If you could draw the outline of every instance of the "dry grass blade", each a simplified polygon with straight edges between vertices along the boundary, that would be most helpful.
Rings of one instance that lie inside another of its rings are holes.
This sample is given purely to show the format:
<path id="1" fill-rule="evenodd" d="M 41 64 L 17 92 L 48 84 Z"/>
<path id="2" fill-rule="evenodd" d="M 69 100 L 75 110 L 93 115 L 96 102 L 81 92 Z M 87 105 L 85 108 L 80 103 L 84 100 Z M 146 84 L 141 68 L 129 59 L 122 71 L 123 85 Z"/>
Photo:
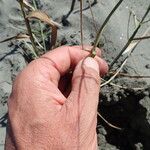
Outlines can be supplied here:
<path id="1" fill-rule="evenodd" d="M 123 130 L 123 129 L 114 125 L 113 125 L 106 120 L 99 112 L 97 112 L 98 116 L 109 126 L 112 128 L 119 130 Z"/>
<path id="2" fill-rule="evenodd" d="M 39 58 L 38 57 L 33 48 L 30 43 L 29 45 L 28 42 L 24 40 L 23 41 L 25 45 L 26 47 L 27 45 L 27 47 L 31 52 L 33 55 L 32 60 L 37 59 L 35 58 Z M 23 50 L 25 55 L 27 55 L 27 57 L 29 57 L 27 51 L 27 49 L 19 45 L 18 46 L 19 48 Z"/>
<path id="3" fill-rule="evenodd" d="M 27 37 L 29 40 L 29 36 L 26 34 L 18 34 L 18 35 L 11 37 L 8 38 L 4 40 L 0 41 L 0 43 L 6 42 L 12 40 L 26 39 Z"/>
<path id="4" fill-rule="evenodd" d="M 44 50 L 44 48 L 39 42 L 34 33 L 33 36 L 36 42 L 39 46 L 40 48 Z"/>
<path id="5" fill-rule="evenodd" d="M 133 10 L 129 9 L 129 16 L 127 28 L 127 38 L 129 41 L 129 36 L 130 38 L 129 33 L 129 29 L 131 18 L 132 17 L 133 17 L 135 28 L 137 28 L 140 22 Z"/>
<path id="6" fill-rule="evenodd" d="M 82 49 L 84 49 L 83 46 L 83 14 L 82 10 L 83 4 L 83 0 L 80 0 L 80 24 L 81 38 L 81 43 Z"/>
<path id="7" fill-rule="evenodd" d="M 122 69 L 125 64 L 126 64 L 128 57 L 123 61 L 123 62 L 121 66 L 120 67 L 112 77 L 107 81 L 100 85 L 100 87 L 102 87 L 110 83 L 119 73 Z"/>
<path id="8" fill-rule="evenodd" d="M 123 51 L 127 53 L 128 51 L 128 55 L 123 62 L 121 66 L 116 72 L 109 80 L 102 84 L 101 85 L 102 88 L 103 86 L 110 83 L 119 73 L 127 61 L 128 59 L 131 55 L 131 54 L 135 49 L 140 42 L 142 40 L 139 40 L 134 43 L 132 44 L 131 42 L 130 44 L 127 48 L 126 51 Z M 150 28 L 150 27 L 149 27 L 143 35 L 145 35 L 149 32 Z"/>
<path id="9" fill-rule="evenodd" d="M 142 40 L 148 38 L 146 36 L 150 30 L 150 27 L 148 28 L 147 29 L 143 35 L 141 37 L 137 38 L 133 38 L 132 41 L 126 49 L 122 54 L 123 55 L 133 50 L 141 41 Z"/>
<path id="10" fill-rule="evenodd" d="M 123 77 L 136 78 L 150 78 L 150 76 L 146 76 L 138 75 L 131 75 L 124 73 L 120 73 L 116 76 Z M 113 75 L 117 72 L 113 71 L 115 72 L 109 72 L 110 75 Z"/>
<path id="11" fill-rule="evenodd" d="M 123 53 L 122 55 L 123 55 L 129 52 L 133 49 L 135 48 L 139 41 L 133 41 L 126 49 Z"/>
<path id="12" fill-rule="evenodd" d="M 138 26 L 135 30 L 126 44 L 120 52 L 116 57 L 110 65 L 109 68 L 110 70 L 113 66 L 122 55 L 124 52 L 132 42 L 135 36 L 139 30 L 143 22 L 147 16 L 150 10 L 150 4 L 147 9 L 140 22 Z"/>
<path id="13" fill-rule="evenodd" d="M 23 6 L 28 9 L 34 11 L 35 9 L 31 4 L 30 6 L 30 2 L 29 4 L 26 0 L 23 0 Z"/>
<path id="14" fill-rule="evenodd" d="M 23 16 L 25 21 L 26 27 L 28 31 L 28 35 L 29 34 L 32 45 L 33 49 L 34 49 L 35 53 L 38 53 L 38 49 L 36 47 L 36 43 L 35 45 L 34 39 L 32 33 L 32 32 L 29 21 L 26 17 L 26 14 L 24 10 L 24 5 L 23 0 L 19 0 L 19 2 Z M 37 56 L 37 55 L 36 54 L 36 56 Z"/>
<path id="15" fill-rule="evenodd" d="M 140 21 L 137 17 L 134 11 L 130 9 L 130 12 L 133 16 L 135 28 L 137 28 L 140 22 Z"/>
<path id="16" fill-rule="evenodd" d="M 109 85 L 122 89 L 128 89 L 129 87 L 122 86 L 117 84 L 115 84 L 111 82 L 107 84 L 109 84 Z M 132 88 L 130 89 L 137 90 L 142 90 L 148 88 L 146 87 L 135 87 L 137 88 Z M 107 82 L 107 81 L 101 78 L 101 79 L 103 82 Z"/>
<path id="17" fill-rule="evenodd" d="M 125 59 L 120 67 L 112 77 L 107 81 L 102 84 L 101 85 L 102 88 L 103 86 L 109 84 L 119 73 L 127 61 L 131 54 L 140 42 L 142 40 L 139 40 L 135 42 L 131 41 L 133 42 L 131 43 L 130 44 L 124 52 L 127 53 L 129 53 L 127 57 Z M 149 32 L 150 28 L 150 26 L 145 32 L 143 35 L 144 36 Z"/>
<path id="18" fill-rule="evenodd" d="M 62 26 L 60 25 L 56 22 L 55 22 L 45 13 L 38 10 L 36 11 L 34 11 L 30 12 L 28 16 L 26 17 L 29 18 L 33 18 L 38 19 L 43 22 L 47 23 L 52 29 L 51 40 L 51 45 L 54 46 L 55 46 L 57 38 L 57 29 Z"/>
<path id="19" fill-rule="evenodd" d="M 27 18 L 33 18 L 38 19 L 44 22 L 45 22 L 51 26 L 56 26 L 57 28 L 61 27 L 61 25 L 54 21 L 45 13 L 39 10 L 35 10 L 37 11 L 33 11 L 28 14 L 30 15 L 27 15 Z"/>

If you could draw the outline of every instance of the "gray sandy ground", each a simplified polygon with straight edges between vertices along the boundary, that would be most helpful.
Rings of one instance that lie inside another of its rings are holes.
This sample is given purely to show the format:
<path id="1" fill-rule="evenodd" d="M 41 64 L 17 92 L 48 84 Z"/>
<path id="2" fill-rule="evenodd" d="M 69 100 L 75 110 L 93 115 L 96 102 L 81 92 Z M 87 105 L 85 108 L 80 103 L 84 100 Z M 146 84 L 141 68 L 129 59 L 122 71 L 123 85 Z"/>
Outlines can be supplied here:
<path id="1" fill-rule="evenodd" d="M 105 123 L 100 120 L 101 123 L 98 128 L 98 142 L 100 146 L 99 149 L 104 150 L 143 150 L 141 149 L 148 150 L 150 149 L 149 141 L 150 137 L 150 89 L 144 90 L 139 92 L 122 90 L 114 87 L 107 86 L 102 89 L 102 93 L 100 109 L 103 116 L 113 123 L 126 129 L 128 131 L 120 133 L 120 132 L 110 128 Z M 150 0 L 125 0 L 121 6 L 114 15 L 105 29 L 101 39 L 101 43 L 103 50 L 103 57 L 110 63 L 119 52 L 127 41 L 127 27 L 129 15 L 129 9 L 133 10 L 140 20 L 142 16 L 145 13 L 146 9 L 150 3 Z M 0 116 L 4 116 L 7 111 L 7 107 L 6 103 L 11 91 L 12 83 L 16 75 L 27 65 L 21 49 L 9 42 L 0 44 Z M 0 41 L 8 37 L 14 36 L 18 33 L 25 31 L 24 21 L 20 14 L 21 14 L 18 2 L 14 0 L 0 0 Z M 123 70 L 132 75 L 150 75 L 150 43 L 148 39 L 141 42 Z M 79 13 L 72 12 L 68 19 L 70 26 L 63 26 L 58 32 L 58 41 L 63 44 L 70 45 L 76 45 L 80 44 Z M 41 9 L 51 16 L 57 22 L 61 23 L 62 16 L 67 14 L 70 8 L 71 1 L 65 0 L 38 0 L 38 3 Z M 117 0 L 98 0 L 98 3 L 93 7 L 93 11 L 97 27 L 101 26 L 107 15 L 117 2 Z M 95 31 L 89 9 L 83 12 L 83 18 L 84 22 L 83 26 L 84 32 L 84 44 L 90 44 L 94 41 Z M 130 87 L 147 87 L 150 83 L 150 79 L 134 79 L 122 78 L 124 79 L 117 78 L 114 83 Z M 0 149 L 3 149 L 5 134 L 5 126 L 6 120 L 4 119 L 0 129 Z M 141 35 L 150 25 L 150 23 L 146 23 L 141 29 L 137 35 Z M 75 11 L 79 9 L 79 3 L 77 0 L 75 7 Z M 130 29 L 130 35 L 133 31 L 133 25 Z M 87 7 L 87 2 L 84 0 L 84 6 Z M 150 14 L 146 19 L 150 19 Z"/>

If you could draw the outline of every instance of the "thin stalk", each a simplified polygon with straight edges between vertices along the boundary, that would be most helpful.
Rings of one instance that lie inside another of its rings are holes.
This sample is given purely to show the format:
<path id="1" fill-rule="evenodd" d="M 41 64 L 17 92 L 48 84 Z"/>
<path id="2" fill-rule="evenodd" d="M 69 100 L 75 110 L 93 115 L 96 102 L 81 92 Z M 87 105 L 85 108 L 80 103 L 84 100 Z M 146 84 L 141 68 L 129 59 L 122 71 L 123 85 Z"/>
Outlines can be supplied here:
<path id="1" fill-rule="evenodd" d="M 94 0 L 91 4 L 91 8 L 92 7 L 98 3 L 98 0 Z M 84 8 L 83 7 L 82 11 L 84 11 L 90 8 L 90 6 L 88 6 Z M 80 10 L 76 10 L 75 9 L 74 14 L 79 12 Z"/>
<path id="2" fill-rule="evenodd" d="M 80 0 L 80 25 L 81 37 L 81 41 L 82 49 L 84 49 L 83 46 L 83 13 L 82 9 L 83 5 L 83 0 Z"/>
<path id="3" fill-rule="evenodd" d="M 131 51 L 133 52 L 137 46 L 141 41 L 143 39 L 139 40 L 134 40 L 133 38 L 133 41 L 131 41 L 135 43 L 131 43 L 128 47 L 124 52 L 123 55 L 128 52 Z M 143 35 L 140 37 L 143 37 L 147 36 L 148 33 L 150 29 L 150 27 L 148 28 L 147 28 Z M 130 50 L 129 47 L 131 44 L 134 44 L 132 48 L 131 46 Z"/>
<path id="4" fill-rule="evenodd" d="M 117 9 L 121 4 L 123 1 L 124 0 L 120 0 L 115 6 L 109 14 L 102 25 L 97 34 L 96 39 L 94 43 L 94 45 L 91 51 L 91 57 L 95 57 L 96 53 L 96 50 L 95 50 L 100 40 L 101 36 L 102 33 L 106 25 L 110 19 L 111 17 Z"/>
<path id="5" fill-rule="evenodd" d="M 144 21 L 143 24 L 150 22 L 150 18 L 149 20 Z"/>
<path id="6" fill-rule="evenodd" d="M 46 46 L 44 37 L 44 33 L 42 27 L 41 21 L 38 21 L 39 25 L 42 38 L 43 46 L 44 46 L 44 50 L 46 53 Z M 38 9 L 36 4 L 35 0 L 32 0 L 34 6 L 36 10 Z"/>
<path id="7" fill-rule="evenodd" d="M 30 50 L 35 57 L 35 58 L 39 58 L 38 57 L 36 53 L 32 48 L 30 45 L 32 44 L 28 44 L 25 40 L 24 42 L 25 44 Z"/>
<path id="8" fill-rule="evenodd" d="M 112 77 L 107 81 L 100 85 L 100 87 L 102 87 L 108 84 L 117 76 L 124 66 L 126 64 L 128 57 L 123 61 L 123 62 L 121 66 L 120 67 Z"/>
<path id="9" fill-rule="evenodd" d="M 35 40 L 41 49 L 45 49 L 43 47 L 39 42 L 34 33 L 33 36 Z"/>
<path id="10" fill-rule="evenodd" d="M 110 123 L 98 112 L 97 111 L 98 116 L 109 126 L 112 128 L 119 130 L 123 130 L 123 129 L 114 125 Z"/>
<path id="11" fill-rule="evenodd" d="M 63 20 L 67 20 L 67 19 L 71 13 L 74 9 L 76 0 L 72 0 L 71 8 L 70 9 L 68 13 L 66 14 L 68 15 L 63 16 Z"/>
<path id="12" fill-rule="evenodd" d="M 143 22 L 148 14 L 150 10 L 150 4 L 147 10 L 142 18 L 142 19 L 139 24 L 135 31 L 134 31 L 132 35 L 126 44 L 117 56 L 110 65 L 109 68 L 110 70 L 113 66 L 121 56 L 122 54 L 127 48 L 131 43 L 132 42 L 134 38 L 141 26 Z"/>
<path id="13" fill-rule="evenodd" d="M 25 22 L 28 32 L 28 34 L 29 34 L 32 45 L 33 48 L 35 52 L 36 56 L 37 58 L 38 56 L 37 55 L 38 51 L 36 47 L 32 33 L 32 32 L 29 21 L 26 17 L 25 10 L 24 12 L 23 0 L 19 0 L 19 2 L 21 9 Z"/>
<path id="14" fill-rule="evenodd" d="M 149 39 L 150 37 L 150 36 L 146 36 L 142 37 L 137 37 L 132 40 L 142 40 Z"/>
<path id="15" fill-rule="evenodd" d="M 92 9 L 91 2 L 92 1 L 88 0 L 89 5 L 92 18 L 95 30 L 96 34 L 98 30 L 96 25 L 94 15 Z"/>
<path id="16" fill-rule="evenodd" d="M 128 55 L 124 60 L 122 64 L 118 69 L 114 75 L 107 81 L 105 83 L 101 84 L 101 87 L 105 85 L 110 83 L 119 73 L 127 61 L 128 59 L 136 48 L 141 41 L 142 40 L 138 40 L 138 41 L 134 47 L 133 47 Z M 147 34 L 150 28 L 148 28 L 143 35 L 144 36 Z"/>
<path id="17" fill-rule="evenodd" d="M 135 78 L 150 78 L 150 76 L 146 76 L 136 75 L 131 75 L 123 73 L 120 73 L 116 76 L 122 77 Z M 110 75 L 113 75 L 117 72 L 109 72 Z"/>
<path id="18" fill-rule="evenodd" d="M 128 89 L 129 87 L 122 86 L 117 84 L 115 84 L 111 82 L 107 84 L 109 84 L 109 85 L 120 88 L 121 89 Z M 135 87 L 137 88 L 132 88 L 130 89 L 137 90 L 142 90 L 148 88 L 146 87 Z M 107 81 L 101 78 L 102 81 L 106 82 Z"/>

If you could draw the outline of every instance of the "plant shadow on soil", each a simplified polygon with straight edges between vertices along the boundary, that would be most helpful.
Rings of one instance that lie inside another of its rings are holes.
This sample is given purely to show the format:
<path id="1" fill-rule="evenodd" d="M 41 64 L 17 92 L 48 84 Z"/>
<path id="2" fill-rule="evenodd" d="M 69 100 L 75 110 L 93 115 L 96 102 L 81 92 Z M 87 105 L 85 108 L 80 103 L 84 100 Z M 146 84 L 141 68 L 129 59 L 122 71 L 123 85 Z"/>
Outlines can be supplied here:
<path id="1" fill-rule="evenodd" d="M 7 112 L 3 117 L 0 118 L 0 126 L 2 127 L 6 127 L 7 126 L 7 122 L 8 114 Z"/>
<path id="2" fill-rule="evenodd" d="M 108 105 L 107 98 L 109 98 L 102 94 L 101 93 L 100 98 L 102 101 L 99 106 L 99 109 L 102 116 L 111 123 L 123 129 L 122 131 L 114 129 L 110 127 L 101 119 L 98 120 L 98 124 L 102 125 L 105 129 L 107 134 L 105 136 L 107 142 L 115 146 L 121 150 L 135 150 L 137 149 L 136 144 L 140 142 L 144 150 L 150 150 L 150 141 L 149 143 L 150 137 L 150 125 L 146 117 L 147 113 L 147 110 L 140 104 L 140 100 L 144 98 L 146 95 L 145 96 L 145 91 L 135 91 L 128 89 L 127 90 L 123 90 L 123 92 L 119 91 L 116 94 L 117 98 L 118 96 L 118 101 L 113 100 L 113 96 L 111 94 L 110 97 L 111 97 L 113 102 L 109 102 L 109 104 Z M 150 97 L 149 89 L 147 89 L 148 93 L 147 96 Z"/>

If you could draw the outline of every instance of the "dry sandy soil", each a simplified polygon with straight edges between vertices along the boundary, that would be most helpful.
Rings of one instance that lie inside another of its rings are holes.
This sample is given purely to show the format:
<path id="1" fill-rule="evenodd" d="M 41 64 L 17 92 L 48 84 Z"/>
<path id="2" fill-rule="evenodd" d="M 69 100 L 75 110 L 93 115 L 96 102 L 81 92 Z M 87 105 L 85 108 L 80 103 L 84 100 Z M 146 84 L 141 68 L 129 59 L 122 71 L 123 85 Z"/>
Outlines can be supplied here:
<path id="1" fill-rule="evenodd" d="M 150 85 L 150 79 L 138 79 L 122 78 L 118 77 L 113 82 L 122 86 L 128 87 L 126 90 L 111 86 L 104 86 L 100 95 L 100 101 L 99 110 L 102 115 L 111 123 L 122 128 L 122 131 L 117 130 L 110 127 L 102 120 L 98 117 L 98 125 L 97 129 L 99 149 L 102 150 L 150 150 Z M 109 22 L 103 33 L 101 41 L 101 45 L 103 49 L 103 57 L 110 63 L 119 52 L 127 41 L 127 27 L 129 15 L 129 9 L 133 10 L 140 20 L 150 3 L 150 0 L 125 0 Z M 12 83 L 17 74 L 27 65 L 27 63 L 23 55 L 23 51 L 19 48 L 17 44 L 15 45 L 11 42 L 8 42 L 0 44 L 0 116 L 4 118 L 1 119 L 0 138 L 0 150 L 4 148 L 5 129 L 7 120 L 6 111 L 7 113 L 7 100 L 11 91 Z M 14 0 L 0 0 L 0 41 L 4 39 L 15 35 L 25 30 L 24 22 L 20 10 L 18 2 Z M 122 71 L 131 75 L 150 75 L 150 44 L 149 40 L 144 40 L 136 49 Z M 63 22 L 62 27 L 58 32 L 58 41 L 63 45 L 76 45 L 80 44 L 79 13 L 75 11 L 79 9 L 79 1 L 77 0 L 74 10 L 69 17 L 67 22 Z M 38 7 L 51 16 L 56 22 L 62 23 L 62 17 L 68 13 L 71 5 L 71 0 L 37 0 Z M 101 26 L 106 17 L 118 0 L 98 0 L 98 3 L 92 7 L 94 14 L 97 27 Z M 84 27 L 84 44 L 90 44 L 94 41 L 95 31 L 89 8 L 83 12 Z M 150 23 L 146 23 L 139 31 L 138 35 L 141 35 L 150 25 Z M 131 22 L 130 33 L 132 33 L 134 29 Z M 88 3 L 84 0 L 84 7 L 88 7 Z M 143 90 L 133 90 L 133 88 L 143 88 Z M 150 19 L 150 14 L 149 14 L 146 20 Z"/>

